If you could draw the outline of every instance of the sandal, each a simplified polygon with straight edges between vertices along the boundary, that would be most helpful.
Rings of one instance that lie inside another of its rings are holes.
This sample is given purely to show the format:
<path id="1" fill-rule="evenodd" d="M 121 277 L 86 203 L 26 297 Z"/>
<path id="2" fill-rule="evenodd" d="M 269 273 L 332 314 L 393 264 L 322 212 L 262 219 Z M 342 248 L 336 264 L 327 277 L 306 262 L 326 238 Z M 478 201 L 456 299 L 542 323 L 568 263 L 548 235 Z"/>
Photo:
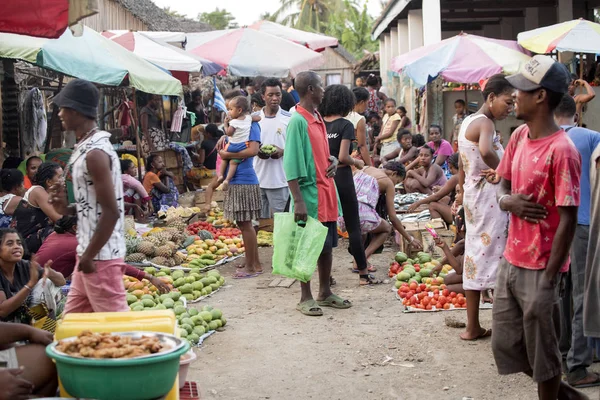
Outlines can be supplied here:
<path id="1" fill-rule="evenodd" d="M 360 286 L 366 286 L 375 285 L 383 283 L 383 281 L 376 278 L 374 275 L 370 274 L 367 274 L 363 275 L 359 275 L 360 280 L 359 281 Z"/>
<path id="2" fill-rule="evenodd" d="M 244 270 L 237 270 L 235 274 L 233 275 L 233 279 L 243 279 L 252 278 L 258 276 L 258 273 L 249 273 Z"/>
<path id="3" fill-rule="evenodd" d="M 492 329 L 483 329 L 483 331 L 477 336 L 473 338 L 469 339 L 463 338 L 462 335 L 463 334 L 459 335 L 460 339 L 467 341 L 476 341 L 483 338 L 491 337 L 492 335 Z"/>
<path id="4" fill-rule="evenodd" d="M 314 299 L 310 299 L 298 304 L 297 303 L 296 309 L 302 313 L 303 314 L 309 316 L 320 316 L 324 315 L 322 310 L 315 301 Z"/>
<path id="5" fill-rule="evenodd" d="M 343 299 L 335 294 L 331 294 L 330 296 L 323 300 L 317 300 L 317 304 L 321 306 L 334 308 L 339 309 L 347 309 L 352 307 L 352 303 L 348 300 Z"/>
<path id="6" fill-rule="evenodd" d="M 598 373 L 590 372 L 586 377 L 576 382 L 570 383 L 572 382 L 568 382 L 571 387 L 575 388 L 579 388 L 577 389 L 591 387 L 600 386 L 600 376 Z M 578 383 L 585 380 L 591 376 L 595 376 L 596 379 L 592 381 L 585 383 Z"/>
<path id="7" fill-rule="evenodd" d="M 377 268 L 369 264 L 367 270 L 369 273 L 373 273 L 377 271 Z M 352 271 L 354 273 L 359 273 L 359 270 L 353 268 Z"/>

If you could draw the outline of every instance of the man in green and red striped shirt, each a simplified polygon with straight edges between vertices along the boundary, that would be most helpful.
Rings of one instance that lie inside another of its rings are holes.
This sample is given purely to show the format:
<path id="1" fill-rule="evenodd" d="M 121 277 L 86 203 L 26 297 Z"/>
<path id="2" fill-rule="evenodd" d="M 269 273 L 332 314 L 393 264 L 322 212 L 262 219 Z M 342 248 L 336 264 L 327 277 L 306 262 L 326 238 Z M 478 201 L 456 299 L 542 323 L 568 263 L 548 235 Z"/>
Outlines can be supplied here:
<path id="1" fill-rule="evenodd" d="M 323 88 L 320 76 L 313 71 L 301 72 L 296 78 L 295 87 L 300 96 L 300 101 L 288 125 L 284 161 L 284 169 L 292 197 L 296 221 L 306 221 L 308 216 L 319 220 L 329 231 L 321 254 L 318 260 L 319 282 L 319 294 L 315 302 L 311 292 L 310 282 L 301 283 L 302 293 L 297 309 L 306 315 L 317 316 L 324 315 L 320 306 L 325 306 L 344 309 L 351 307 L 351 303 L 332 293 L 330 283 L 332 260 L 332 249 L 337 246 L 337 218 L 340 213 L 337 193 L 333 177 L 337 168 L 337 158 L 330 156 L 326 127 L 317 109 L 323 98 Z"/>

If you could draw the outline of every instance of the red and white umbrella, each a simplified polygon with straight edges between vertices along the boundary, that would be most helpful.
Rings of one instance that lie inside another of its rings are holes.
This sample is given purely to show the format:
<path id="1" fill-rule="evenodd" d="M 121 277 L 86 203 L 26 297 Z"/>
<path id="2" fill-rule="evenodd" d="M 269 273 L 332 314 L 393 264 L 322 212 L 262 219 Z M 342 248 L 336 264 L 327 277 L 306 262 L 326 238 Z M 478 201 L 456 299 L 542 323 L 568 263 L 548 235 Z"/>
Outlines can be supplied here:
<path id="1" fill-rule="evenodd" d="M 315 33 L 308 32 L 296 29 L 273 22 L 263 20 L 249 26 L 249 28 L 257 30 L 266 33 L 297 43 L 315 51 L 321 51 L 328 47 L 335 47 L 339 44 L 336 38 Z"/>
<path id="2" fill-rule="evenodd" d="M 284 77 L 294 77 L 300 72 L 318 67 L 324 63 L 324 56 L 303 46 L 260 31 L 248 28 L 240 28 L 240 29 L 226 30 L 187 34 L 186 52 L 205 58 L 222 66 L 232 75 L 251 77 L 255 76 Z"/>

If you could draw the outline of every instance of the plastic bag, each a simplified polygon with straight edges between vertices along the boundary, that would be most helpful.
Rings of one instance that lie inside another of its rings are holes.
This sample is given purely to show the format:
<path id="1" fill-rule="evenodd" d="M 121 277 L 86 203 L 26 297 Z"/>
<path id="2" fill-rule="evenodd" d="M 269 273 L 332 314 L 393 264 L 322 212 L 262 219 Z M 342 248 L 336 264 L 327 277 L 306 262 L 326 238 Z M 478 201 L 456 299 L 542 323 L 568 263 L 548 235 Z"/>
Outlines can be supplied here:
<path id="1" fill-rule="evenodd" d="M 276 274 L 306 282 L 310 281 L 317 267 L 317 262 L 323 248 L 328 233 L 328 229 L 317 220 L 309 216 L 306 225 L 302 226 L 295 222 L 294 213 L 275 213 L 274 218 L 273 242 L 274 250 L 272 262 L 273 270 L 273 274 Z"/>

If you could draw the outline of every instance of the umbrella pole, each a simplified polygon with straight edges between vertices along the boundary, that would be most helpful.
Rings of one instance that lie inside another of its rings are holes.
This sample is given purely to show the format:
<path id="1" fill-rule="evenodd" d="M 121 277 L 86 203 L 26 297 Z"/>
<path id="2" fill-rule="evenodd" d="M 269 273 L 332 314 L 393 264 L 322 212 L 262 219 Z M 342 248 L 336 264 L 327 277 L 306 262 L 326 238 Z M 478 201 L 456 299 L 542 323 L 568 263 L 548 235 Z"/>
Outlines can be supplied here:
<path id="1" fill-rule="evenodd" d="M 138 130 L 138 123 L 137 102 L 136 89 L 132 87 L 133 107 L 133 115 L 132 122 L 135 134 L 136 142 L 136 150 L 138 161 L 138 179 L 140 182 L 142 177 L 141 168 L 142 161 L 141 156 L 141 151 L 140 136 Z"/>
<path id="2" fill-rule="evenodd" d="M 580 79 L 583 79 L 583 70 L 584 66 L 583 57 L 583 53 L 580 53 Z"/>

